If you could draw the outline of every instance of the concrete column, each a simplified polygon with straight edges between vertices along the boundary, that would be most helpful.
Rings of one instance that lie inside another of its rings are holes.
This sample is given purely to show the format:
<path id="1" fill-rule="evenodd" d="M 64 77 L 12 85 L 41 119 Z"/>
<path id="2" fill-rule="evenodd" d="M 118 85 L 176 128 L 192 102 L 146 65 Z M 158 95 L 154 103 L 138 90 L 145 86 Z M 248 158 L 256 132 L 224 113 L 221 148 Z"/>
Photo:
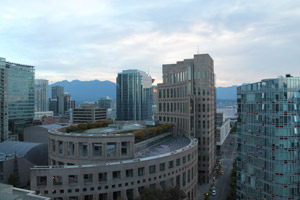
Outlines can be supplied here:
<path id="1" fill-rule="evenodd" d="M 106 158 L 107 156 L 106 147 L 107 143 L 103 143 L 103 148 L 102 146 L 103 150 L 103 158 Z"/>
<path id="2" fill-rule="evenodd" d="M 76 158 L 80 157 L 79 156 L 79 145 L 76 141 L 75 146 L 75 152 L 74 153 Z"/>

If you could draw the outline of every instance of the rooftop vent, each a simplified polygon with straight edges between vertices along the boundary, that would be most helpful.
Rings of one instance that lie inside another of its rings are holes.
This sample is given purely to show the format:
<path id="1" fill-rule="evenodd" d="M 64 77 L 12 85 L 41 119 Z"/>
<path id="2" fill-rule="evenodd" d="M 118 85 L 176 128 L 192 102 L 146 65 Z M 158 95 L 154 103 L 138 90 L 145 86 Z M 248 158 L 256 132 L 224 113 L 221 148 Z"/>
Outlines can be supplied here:
<path id="1" fill-rule="evenodd" d="M 290 74 L 286 74 L 286 78 L 292 77 Z"/>

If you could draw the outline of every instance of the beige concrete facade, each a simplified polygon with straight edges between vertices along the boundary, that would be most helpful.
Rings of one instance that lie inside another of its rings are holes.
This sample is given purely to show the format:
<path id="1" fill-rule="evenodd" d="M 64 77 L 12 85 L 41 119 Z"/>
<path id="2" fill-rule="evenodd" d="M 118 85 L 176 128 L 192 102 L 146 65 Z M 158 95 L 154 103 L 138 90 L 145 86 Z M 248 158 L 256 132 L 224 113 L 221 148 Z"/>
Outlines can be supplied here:
<path id="1" fill-rule="evenodd" d="M 211 57 L 207 54 L 198 54 L 192 59 L 186 59 L 175 64 L 169 64 L 163 65 L 163 83 L 158 85 L 158 89 L 159 103 L 158 107 L 159 111 L 159 121 L 162 123 L 172 123 L 176 126 L 174 130 L 177 135 L 183 134 L 188 137 L 194 137 L 198 139 L 199 143 L 199 164 L 198 168 L 199 182 L 208 182 L 213 170 L 215 163 L 215 126 L 214 122 L 215 116 L 215 86 L 214 63 Z"/>
<path id="2" fill-rule="evenodd" d="M 153 138 L 134 145 L 134 138 L 133 134 L 106 134 L 64 133 L 55 129 L 50 131 L 49 136 L 49 158 L 51 162 L 55 161 L 55 164 L 64 164 L 66 165 L 39 166 L 31 169 L 31 189 L 44 196 L 48 196 L 56 200 L 83 199 L 104 200 L 116 200 L 118 199 L 131 200 L 138 198 L 142 189 L 146 187 L 153 189 L 165 189 L 177 186 L 186 193 L 189 199 L 193 200 L 197 198 L 198 152 L 198 141 L 195 139 L 172 136 L 172 134 L 166 134 Z M 94 158 L 93 144 L 97 144 L 102 143 L 102 158 Z M 87 151 L 84 158 L 80 156 L 79 142 L 86 142 Z M 106 146 L 112 143 L 116 143 L 115 157 L 107 157 L 108 153 L 113 149 Z M 74 142 L 74 157 L 68 156 L 68 142 Z M 127 150 L 128 154 L 124 158 L 124 142 L 128 142 Z"/>

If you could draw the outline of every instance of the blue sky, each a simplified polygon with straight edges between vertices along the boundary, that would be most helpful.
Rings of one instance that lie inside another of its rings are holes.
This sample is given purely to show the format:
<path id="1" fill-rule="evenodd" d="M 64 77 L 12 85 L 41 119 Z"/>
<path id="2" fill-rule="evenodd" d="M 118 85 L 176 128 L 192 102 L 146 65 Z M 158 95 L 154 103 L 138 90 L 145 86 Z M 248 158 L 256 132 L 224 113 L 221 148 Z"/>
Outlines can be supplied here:
<path id="1" fill-rule="evenodd" d="M 43 1 L 39 0 L 1 0 L 0 7 L 0 56 L 12 62 L 34 65 L 36 70 L 36 78 L 48 79 L 51 83 L 62 80 L 109 80 L 115 82 L 116 74 L 124 69 L 135 68 L 148 72 L 157 80 L 155 83 L 161 82 L 162 64 L 174 63 L 187 58 L 192 58 L 197 52 L 210 54 L 215 63 L 215 72 L 217 79 L 217 86 L 227 86 L 258 81 L 265 78 L 271 78 L 290 73 L 295 76 L 300 76 L 300 1 L 296 0 L 291 1 L 287 0 L 242 1 L 234 0 L 219 1 L 215 0 L 206 1 L 196 0 L 138 1 L 62 0 Z"/>

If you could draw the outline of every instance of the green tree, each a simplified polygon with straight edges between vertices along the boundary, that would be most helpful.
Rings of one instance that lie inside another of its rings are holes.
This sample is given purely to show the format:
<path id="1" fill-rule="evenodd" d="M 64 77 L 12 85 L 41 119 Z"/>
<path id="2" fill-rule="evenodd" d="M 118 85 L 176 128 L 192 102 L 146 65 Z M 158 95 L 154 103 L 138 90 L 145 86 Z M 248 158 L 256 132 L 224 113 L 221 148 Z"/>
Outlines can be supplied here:
<path id="1" fill-rule="evenodd" d="M 12 174 L 11 173 L 8 179 L 8 183 L 9 185 L 13 185 L 15 187 L 19 186 L 18 185 L 18 179 L 16 175 Z"/>

